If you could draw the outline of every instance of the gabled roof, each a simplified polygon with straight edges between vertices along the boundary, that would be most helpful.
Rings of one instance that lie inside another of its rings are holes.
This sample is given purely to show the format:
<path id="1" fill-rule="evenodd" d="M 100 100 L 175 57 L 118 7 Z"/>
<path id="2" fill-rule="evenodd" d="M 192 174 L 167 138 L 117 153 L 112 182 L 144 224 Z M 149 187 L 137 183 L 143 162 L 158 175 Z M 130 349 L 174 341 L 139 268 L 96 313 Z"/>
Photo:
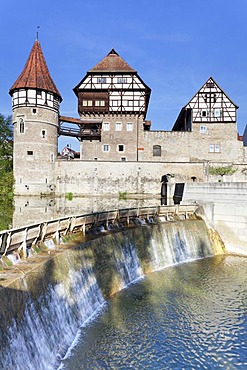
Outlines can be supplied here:
<path id="1" fill-rule="evenodd" d="M 197 92 L 183 108 L 187 108 L 186 107 L 194 98 L 204 87 L 205 85 L 209 83 L 214 83 L 212 84 L 217 85 L 215 86 L 223 92 L 223 93 L 236 108 L 237 109 L 239 108 L 229 97 L 225 92 L 216 82 L 213 77 L 209 77 L 208 79 L 201 87 Z"/>
<path id="2" fill-rule="evenodd" d="M 137 71 L 130 67 L 128 63 L 123 60 L 114 49 L 112 49 L 105 58 L 104 58 L 97 64 L 91 69 L 90 68 L 89 72 L 135 72 Z"/>
<path id="3" fill-rule="evenodd" d="M 237 109 L 239 108 L 229 97 L 224 91 L 216 82 L 213 77 L 209 77 L 207 80 L 196 93 L 189 101 L 181 110 L 172 128 L 172 131 L 175 131 L 184 124 L 183 123 L 187 114 L 187 110 L 192 108 L 188 108 L 189 105 L 192 101 L 198 94 L 203 88 L 207 86 L 207 84 L 213 83 L 218 89 L 222 91 L 222 92 L 235 107 Z"/>
<path id="4" fill-rule="evenodd" d="M 27 61 L 22 72 L 8 92 L 12 95 L 12 93 L 15 89 L 28 88 L 45 90 L 55 94 L 62 100 L 61 96 L 57 88 L 50 75 L 40 44 L 38 40 L 36 40 L 33 46 Z"/>

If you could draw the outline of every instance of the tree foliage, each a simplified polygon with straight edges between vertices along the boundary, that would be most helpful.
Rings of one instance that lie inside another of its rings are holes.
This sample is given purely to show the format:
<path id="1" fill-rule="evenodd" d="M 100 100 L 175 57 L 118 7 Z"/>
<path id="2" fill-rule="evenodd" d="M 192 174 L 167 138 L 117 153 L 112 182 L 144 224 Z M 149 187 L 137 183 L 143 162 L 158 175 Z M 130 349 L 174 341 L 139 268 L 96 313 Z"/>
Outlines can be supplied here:
<path id="1" fill-rule="evenodd" d="M 13 182 L 13 132 L 11 122 L 11 117 L 5 117 L 0 114 L 0 196 L 5 195 L 12 192 Z"/>
<path id="2" fill-rule="evenodd" d="M 14 182 L 13 173 L 13 134 L 11 117 L 5 117 L 0 114 L 0 200 L 1 204 L 0 211 L 0 229 L 7 229 L 12 222 L 13 208 L 13 203 L 12 205 L 13 197 L 13 186 Z"/>
<path id="3" fill-rule="evenodd" d="M 233 175 L 236 171 L 236 169 L 235 169 L 230 166 L 219 166 L 217 167 L 210 167 L 209 170 L 209 174 L 212 175 L 216 176 Z"/>

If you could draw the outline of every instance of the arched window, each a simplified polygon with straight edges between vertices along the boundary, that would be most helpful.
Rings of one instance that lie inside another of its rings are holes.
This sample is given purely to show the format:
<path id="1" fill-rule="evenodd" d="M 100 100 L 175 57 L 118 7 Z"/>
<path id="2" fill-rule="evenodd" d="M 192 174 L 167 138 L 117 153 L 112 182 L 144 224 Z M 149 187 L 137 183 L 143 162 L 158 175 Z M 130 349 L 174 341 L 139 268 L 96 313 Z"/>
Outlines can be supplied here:
<path id="1" fill-rule="evenodd" d="M 154 145 L 153 148 L 153 156 L 161 156 L 161 146 L 159 145 Z"/>
<path id="2" fill-rule="evenodd" d="M 23 118 L 20 118 L 19 121 L 19 125 L 20 133 L 24 133 L 24 122 Z"/>

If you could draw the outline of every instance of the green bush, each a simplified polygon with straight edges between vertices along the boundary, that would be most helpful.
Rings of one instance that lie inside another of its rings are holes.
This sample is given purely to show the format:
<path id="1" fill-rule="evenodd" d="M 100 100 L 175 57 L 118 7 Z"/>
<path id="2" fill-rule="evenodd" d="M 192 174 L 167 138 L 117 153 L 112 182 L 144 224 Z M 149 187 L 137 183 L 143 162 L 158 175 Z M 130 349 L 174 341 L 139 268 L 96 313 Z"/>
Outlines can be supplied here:
<path id="1" fill-rule="evenodd" d="M 235 169 L 231 167 L 233 166 L 220 166 L 216 167 L 209 167 L 209 174 L 212 175 L 216 176 L 233 175 L 237 170 Z"/>
<path id="2" fill-rule="evenodd" d="M 73 193 L 72 192 L 68 192 L 67 194 L 66 192 L 65 198 L 70 201 L 73 199 Z"/>

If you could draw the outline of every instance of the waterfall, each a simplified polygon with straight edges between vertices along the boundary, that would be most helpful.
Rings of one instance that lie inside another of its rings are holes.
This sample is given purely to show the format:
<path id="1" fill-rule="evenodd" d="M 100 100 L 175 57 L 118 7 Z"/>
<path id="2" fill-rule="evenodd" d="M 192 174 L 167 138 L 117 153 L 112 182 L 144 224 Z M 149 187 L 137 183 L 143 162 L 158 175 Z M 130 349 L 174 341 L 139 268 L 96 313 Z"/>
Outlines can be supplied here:
<path id="1" fill-rule="evenodd" d="M 213 250 L 211 241 L 208 235 L 208 230 L 204 222 L 198 220 L 195 222 L 190 221 L 180 222 L 175 222 L 165 223 L 153 232 L 151 239 L 151 270 L 153 271 L 157 270 L 180 263 L 192 261 L 199 258 L 203 258 L 215 254 L 214 250 Z"/>
<path id="2" fill-rule="evenodd" d="M 132 243 L 126 238 L 126 244 L 123 244 L 121 249 L 120 250 L 120 256 L 116 256 L 116 265 L 118 273 L 119 273 L 121 282 L 122 282 L 121 286 L 119 286 L 119 290 L 125 287 L 131 282 L 133 282 L 144 275 L 143 271 L 141 267 L 140 262 L 138 258 L 134 244 Z"/>
<path id="3" fill-rule="evenodd" d="M 0 361 L 0 368 L 5 369 L 22 370 L 24 367 L 26 370 L 41 369 L 52 369 L 52 365 L 64 354 L 76 335 L 78 328 L 103 304 L 104 300 L 94 274 L 92 266 L 87 258 L 82 255 L 80 259 L 81 264 L 81 268 L 76 271 L 71 264 L 68 274 L 64 276 L 62 281 L 54 285 L 50 283 L 44 294 L 42 293 L 37 297 L 32 297 L 29 293 L 26 300 L 25 309 L 22 314 L 21 321 L 13 319 L 11 324 L 8 328 L 7 349 L 1 352 Z M 23 278 L 20 287 L 24 292 L 28 292 L 30 288 L 27 281 Z"/>
<path id="4" fill-rule="evenodd" d="M 51 258 L 7 288 L 0 290 L 1 308 L 0 338 L 1 342 L 0 368 L 11 370 L 33 369 L 42 370 L 54 369 L 66 352 L 83 323 L 102 307 L 107 297 L 149 272 L 180 263 L 185 262 L 223 252 L 221 245 L 217 250 L 205 224 L 202 220 L 167 222 L 136 227 L 131 227 L 120 232 L 109 233 L 84 244 L 65 249 Z"/>

